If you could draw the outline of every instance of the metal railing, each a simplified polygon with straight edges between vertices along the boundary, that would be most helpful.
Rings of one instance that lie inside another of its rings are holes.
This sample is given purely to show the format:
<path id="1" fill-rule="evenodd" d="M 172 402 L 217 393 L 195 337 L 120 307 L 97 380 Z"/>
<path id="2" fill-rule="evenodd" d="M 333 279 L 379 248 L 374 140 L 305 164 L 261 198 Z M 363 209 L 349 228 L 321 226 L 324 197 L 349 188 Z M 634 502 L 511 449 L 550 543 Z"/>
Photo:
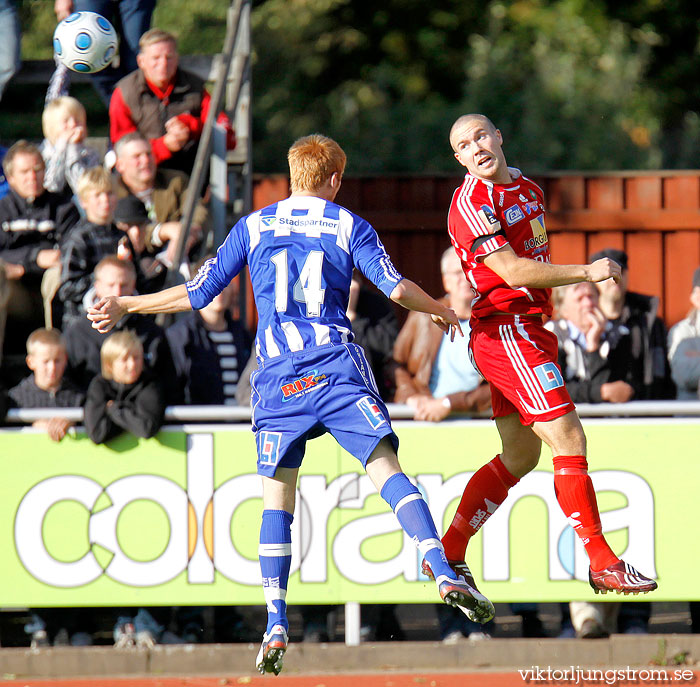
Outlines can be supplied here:
<path id="1" fill-rule="evenodd" d="M 639 401 L 621 404 L 602 403 L 598 404 L 581 404 L 577 406 L 578 415 L 583 418 L 625 418 L 700 417 L 700 400 L 696 401 Z M 252 410 L 248 407 L 215 405 L 177 405 L 166 408 L 165 420 L 171 422 L 250 422 Z M 59 416 L 75 422 L 82 422 L 84 411 L 80 408 L 43 408 L 41 409 L 12 409 L 8 411 L 6 421 L 13 424 L 30 423 L 36 420 Z M 409 406 L 401 404 L 387 404 L 391 420 L 413 420 L 414 410 Z M 476 415 L 455 415 L 449 420 L 486 419 L 490 417 L 487 412 Z"/>

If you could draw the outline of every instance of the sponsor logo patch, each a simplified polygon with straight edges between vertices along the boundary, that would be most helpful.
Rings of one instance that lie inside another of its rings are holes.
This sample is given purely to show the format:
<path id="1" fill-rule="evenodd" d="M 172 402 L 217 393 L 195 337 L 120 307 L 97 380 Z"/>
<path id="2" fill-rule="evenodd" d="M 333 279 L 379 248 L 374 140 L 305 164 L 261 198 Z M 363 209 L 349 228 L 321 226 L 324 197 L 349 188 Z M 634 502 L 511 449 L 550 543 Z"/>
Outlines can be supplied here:
<path id="1" fill-rule="evenodd" d="M 387 422 L 375 399 L 370 396 L 366 396 L 355 403 L 372 427 L 375 430 Z"/>
<path id="2" fill-rule="evenodd" d="M 565 385 L 560 371 L 554 363 L 548 362 L 535 367 L 534 371 L 544 391 L 547 392 Z"/>
<path id="3" fill-rule="evenodd" d="M 506 221 L 509 226 L 525 218 L 525 216 L 521 208 L 517 205 L 514 205 L 505 210 L 504 215 Z"/>
<path id="4" fill-rule="evenodd" d="M 501 228 L 500 222 L 495 215 L 493 209 L 487 205 L 482 205 L 478 213 L 489 233 L 494 233 Z"/>
<path id="5" fill-rule="evenodd" d="M 268 226 L 268 227 L 276 223 L 277 221 L 277 217 L 273 216 L 267 216 L 265 217 L 261 217 L 261 221 L 264 226 Z"/>
<path id="6" fill-rule="evenodd" d="M 533 232 L 533 237 L 524 241 L 524 246 L 525 250 L 531 250 L 542 247 L 547 244 L 548 240 L 547 234 L 544 222 L 544 215 L 540 215 L 529 221 Z"/>
<path id="7" fill-rule="evenodd" d="M 311 391 L 319 389 L 328 384 L 327 374 L 321 373 L 317 370 L 313 370 L 308 373 L 301 376 L 297 379 L 284 384 L 280 387 L 283 397 L 282 401 L 285 402 L 299 396 L 307 394 Z"/>
<path id="8" fill-rule="evenodd" d="M 258 434 L 259 450 L 259 460 L 260 464 L 269 465 L 277 465 L 280 459 L 279 452 L 282 434 L 279 432 L 262 431 Z"/>

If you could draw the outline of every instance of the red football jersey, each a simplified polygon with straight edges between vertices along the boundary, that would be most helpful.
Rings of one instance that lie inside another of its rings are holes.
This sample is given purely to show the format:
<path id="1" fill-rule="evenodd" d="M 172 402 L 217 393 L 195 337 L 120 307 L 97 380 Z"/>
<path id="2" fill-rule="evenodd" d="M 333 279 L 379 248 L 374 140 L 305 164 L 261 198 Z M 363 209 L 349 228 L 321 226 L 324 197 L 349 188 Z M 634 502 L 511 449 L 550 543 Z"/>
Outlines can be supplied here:
<path id="1" fill-rule="evenodd" d="M 499 313 L 551 315 L 550 289 L 512 288 L 483 263 L 483 257 L 509 244 L 516 255 L 550 263 L 549 245 L 545 225 L 544 197 L 542 189 L 516 169 L 509 168 L 513 181 L 506 185 L 495 184 L 467 174 L 463 183 L 454 193 L 448 216 L 448 232 L 462 262 L 463 268 L 476 294 L 472 306 L 472 318 L 480 318 Z"/>

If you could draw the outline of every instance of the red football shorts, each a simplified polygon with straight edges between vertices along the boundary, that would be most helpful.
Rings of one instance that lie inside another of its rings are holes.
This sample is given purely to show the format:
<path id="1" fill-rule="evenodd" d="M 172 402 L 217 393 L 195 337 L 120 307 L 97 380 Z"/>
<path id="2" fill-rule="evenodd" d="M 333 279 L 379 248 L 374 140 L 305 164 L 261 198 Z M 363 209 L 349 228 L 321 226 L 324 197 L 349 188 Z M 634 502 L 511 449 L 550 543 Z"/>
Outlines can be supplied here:
<path id="1" fill-rule="evenodd" d="M 491 386 L 493 418 L 501 417 L 517 412 L 523 425 L 530 425 L 534 422 L 551 420 L 564 415 L 575 408 L 566 388 L 557 360 L 558 343 L 556 335 L 545 329 L 538 317 L 513 315 L 496 315 L 472 322 L 470 346 L 474 364 Z"/>

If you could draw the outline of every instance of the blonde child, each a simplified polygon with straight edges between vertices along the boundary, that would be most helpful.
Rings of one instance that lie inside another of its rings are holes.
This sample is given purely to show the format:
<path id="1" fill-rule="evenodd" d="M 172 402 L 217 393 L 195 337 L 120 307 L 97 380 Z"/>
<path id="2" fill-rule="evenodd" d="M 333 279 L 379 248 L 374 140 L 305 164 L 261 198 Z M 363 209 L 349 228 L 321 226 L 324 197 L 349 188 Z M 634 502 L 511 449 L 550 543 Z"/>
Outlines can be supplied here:
<path id="1" fill-rule="evenodd" d="M 65 343 L 59 331 L 40 328 L 34 331 L 28 338 L 26 344 L 27 351 L 26 364 L 32 373 L 9 392 L 11 406 L 22 408 L 73 408 L 82 407 L 86 394 L 64 376 L 67 363 L 67 356 Z M 74 423 L 64 417 L 56 417 L 37 420 L 33 423 L 33 427 L 46 430 L 50 438 L 55 441 L 60 441 Z"/>
<path id="2" fill-rule="evenodd" d="M 102 258 L 108 255 L 118 255 L 121 259 L 133 261 L 134 249 L 126 233 L 117 227 L 113 220 L 116 201 L 111 174 L 101 167 L 92 167 L 82 175 L 77 186 L 78 199 L 83 208 L 85 216 L 71 231 L 62 247 L 60 282 L 58 289 L 58 295 L 63 307 L 62 324 L 64 330 L 78 318 L 84 316 L 83 299 L 92 285 L 93 271 Z"/>
<path id="3" fill-rule="evenodd" d="M 139 437 L 148 438 L 156 434 L 162 425 L 165 408 L 165 397 L 160 383 L 152 374 L 144 370 L 144 355 L 142 343 L 136 335 L 127 329 L 110 335 L 101 346 L 101 363 L 102 373 L 93 379 L 88 389 L 84 412 L 84 421 L 87 434 L 96 445 L 103 443 L 127 431 Z"/>
<path id="4" fill-rule="evenodd" d="M 77 193 L 78 180 L 87 169 L 101 164 L 100 156 L 95 150 L 84 143 L 87 132 L 85 107 L 76 99 L 69 96 L 61 96 L 46 104 L 42 116 L 42 127 L 45 138 L 40 147 L 41 153 L 46 165 L 44 185 L 46 189 L 55 192 L 61 192 L 69 190 L 73 193 Z"/>

